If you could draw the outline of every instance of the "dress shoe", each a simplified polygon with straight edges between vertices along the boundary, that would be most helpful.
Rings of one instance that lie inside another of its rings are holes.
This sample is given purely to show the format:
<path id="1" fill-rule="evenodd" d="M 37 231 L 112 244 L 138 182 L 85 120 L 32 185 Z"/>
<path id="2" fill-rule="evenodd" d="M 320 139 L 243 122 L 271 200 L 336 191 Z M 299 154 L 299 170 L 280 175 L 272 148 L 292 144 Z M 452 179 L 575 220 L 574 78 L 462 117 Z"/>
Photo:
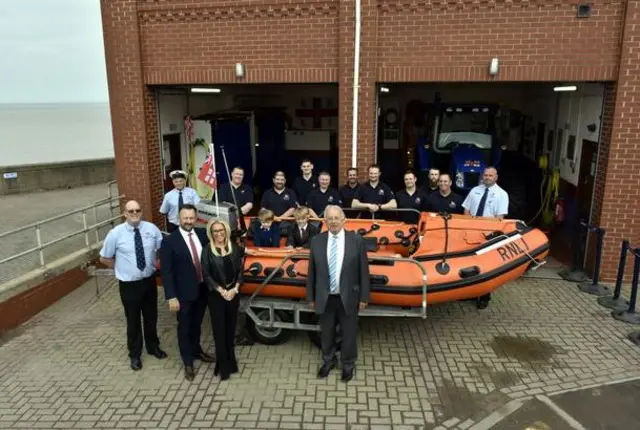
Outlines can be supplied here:
<path id="1" fill-rule="evenodd" d="M 186 379 L 189 381 L 193 381 L 193 380 L 195 376 L 195 372 L 193 366 L 185 366 L 184 374 Z"/>
<path id="2" fill-rule="evenodd" d="M 318 372 L 318 378 L 326 378 L 329 374 L 332 369 L 336 366 L 336 362 L 334 361 L 330 361 L 332 362 L 325 362 L 320 368 Z"/>
<path id="3" fill-rule="evenodd" d="M 167 354 L 159 348 L 156 349 L 152 351 L 149 351 L 149 354 L 154 356 L 159 359 L 162 359 L 167 358 Z"/>
<path id="4" fill-rule="evenodd" d="M 353 378 L 353 374 L 354 368 L 352 367 L 345 367 L 342 372 L 342 376 L 341 380 L 344 382 L 348 382 L 349 381 Z"/>
<path id="5" fill-rule="evenodd" d="M 199 360 L 203 362 L 211 363 L 215 362 L 215 358 L 211 355 L 208 354 L 204 352 L 200 352 L 195 355 L 195 359 Z"/>
<path id="6" fill-rule="evenodd" d="M 130 361 L 131 368 L 135 371 L 142 369 L 142 362 L 140 358 L 138 357 L 134 357 L 136 358 L 131 358 Z"/>

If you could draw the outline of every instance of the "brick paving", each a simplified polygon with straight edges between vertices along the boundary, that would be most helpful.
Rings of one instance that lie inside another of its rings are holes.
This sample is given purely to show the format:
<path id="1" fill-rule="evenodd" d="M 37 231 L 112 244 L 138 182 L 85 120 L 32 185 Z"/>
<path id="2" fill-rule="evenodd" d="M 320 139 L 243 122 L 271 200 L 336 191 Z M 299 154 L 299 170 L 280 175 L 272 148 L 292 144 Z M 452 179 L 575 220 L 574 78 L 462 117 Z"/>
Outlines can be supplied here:
<path id="1" fill-rule="evenodd" d="M 3 215 L 0 225 L 0 234 L 32 223 L 90 205 L 97 201 L 108 197 L 107 183 L 70 189 L 3 196 L 0 200 L 0 211 Z M 47 243 L 84 228 L 82 214 L 75 214 L 43 225 L 41 231 L 42 242 Z M 0 284 L 1 284 L 40 267 L 39 253 L 35 252 L 0 265 Z M 35 228 L 31 228 L 2 239 L 2 247 L 0 247 L 0 260 L 37 246 Z M 81 249 L 86 242 L 83 234 L 61 241 L 44 250 L 45 262 L 49 263 L 73 251 Z M 111 217 L 107 204 L 98 208 L 97 220 L 102 221 Z M 96 214 L 90 209 L 87 213 L 87 224 L 91 225 L 96 223 Z M 111 227 L 100 228 L 99 235 L 101 241 Z M 90 243 L 96 243 L 95 231 L 90 234 Z M 117 188 L 113 186 L 113 195 L 117 194 Z"/>
<path id="2" fill-rule="evenodd" d="M 364 429 L 376 428 L 413 429 L 466 429 L 511 400 L 640 375 L 640 349 L 624 338 L 633 327 L 612 319 L 608 311 L 597 304 L 595 297 L 579 292 L 575 285 L 558 280 L 522 279 L 497 291 L 488 309 L 478 312 L 471 301 L 430 307 L 428 320 L 362 318 L 360 334 L 360 356 L 354 380 L 344 385 L 335 370 L 326 381 L 314 378 L 320 355 L 304 333 L 297 333 L 286 344 L 275 346 L 256 345 L 237 347 L 241 372 L 222 384 L 213 375 L 213 366 L 197 362 L 197 376 L 192 383 L 184 380 L 177 348 L 174 317 L 161 302 L 159 332 L 163 346 L 170 358 L 161 361 L 147 355 L 143 357 L 144 368 L 138 372 L 130 371 L 126 354 L 124 317 L 115 285 L 101 286 L 101 295 L 97 298 L 92 280 L 5 338 L 0 348 L 0 428 L 131 428 Z M 205 321 L 204 346 L 213 346 L 208 317 Z"/>

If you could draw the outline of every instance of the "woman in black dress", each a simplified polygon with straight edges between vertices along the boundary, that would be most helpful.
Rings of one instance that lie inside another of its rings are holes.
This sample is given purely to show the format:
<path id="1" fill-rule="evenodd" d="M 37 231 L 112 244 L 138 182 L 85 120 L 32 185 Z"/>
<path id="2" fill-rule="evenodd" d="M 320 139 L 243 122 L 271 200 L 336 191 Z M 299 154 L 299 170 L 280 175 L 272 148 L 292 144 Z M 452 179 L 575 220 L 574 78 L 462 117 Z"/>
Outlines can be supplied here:
<path id="1" fill-rule="evenodd" d="M 238 372 L 238 367 L 234 347 L 234 342 L 239 305 L 239 288 L 243 281 L 243 266 L 244 248 L 231 240 L 231 233 L 229 225 L 224 221 L 213 219 L 207 224 L 207 233 L 211 243 L 202 251 L 202 260 L 203 276 L 209 291 L 209 297 L 208 301 L 216 351 L 216 362 L 214 374 L 219 375 L 221 380 L 229 379 L 230 374 Z"/>

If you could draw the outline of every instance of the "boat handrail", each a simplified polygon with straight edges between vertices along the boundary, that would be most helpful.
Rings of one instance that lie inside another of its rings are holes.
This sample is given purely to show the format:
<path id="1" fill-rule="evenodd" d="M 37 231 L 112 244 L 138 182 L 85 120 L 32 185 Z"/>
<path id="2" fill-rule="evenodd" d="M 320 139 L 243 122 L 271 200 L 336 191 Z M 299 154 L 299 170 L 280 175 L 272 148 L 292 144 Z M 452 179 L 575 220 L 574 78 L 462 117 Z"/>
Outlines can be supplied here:
<path id="1" fill-rule="evenodd" d="M 368 261 L 381 261 L 406 262 L 417 265 L 422 273 L 422 304 L 421 315 L 423 319 L 426 319 L 427 309 L 427 273 L 425 268 L 417 261 L 412 258 L 400 257 L 369 256 Z M 293 252 L 291 254 L 284 256 L 280 262 L 262 282 L 249 298 L 245 306 L 246 313 L 249 313 L 251 303 L 270 282 L 288 261 L 295 259 L 302 260 L 309 259 L 310 254 L 306 254 Z"/>

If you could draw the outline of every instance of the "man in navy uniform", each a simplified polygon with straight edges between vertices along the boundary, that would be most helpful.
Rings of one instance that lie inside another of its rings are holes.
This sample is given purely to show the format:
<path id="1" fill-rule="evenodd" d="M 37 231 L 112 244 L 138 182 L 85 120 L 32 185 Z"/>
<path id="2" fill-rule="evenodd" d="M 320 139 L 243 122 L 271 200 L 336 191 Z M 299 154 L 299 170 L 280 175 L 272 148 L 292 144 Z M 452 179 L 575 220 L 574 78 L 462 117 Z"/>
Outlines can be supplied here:
<path id="1" fill-rule="evenodd" d="M 342 205 L 341 197 L 336 189 L 330 187 L 331 177 L 328 172 L 322 171 L 318 177 L 319 186 L 310 191 L 306 201 L 306 205 L 310 210 L 311 217 L 316 218 L 322 217 L 325 209 L 328 205 Z"/>
<path id="2" fill-rule="evenodd" d="M 360 185 L 358 179 L 358 172 L 357 168 L 349 168 L 347 172 L 347 182 L 343 186 L 339 188 L 339 191 L 342 203 L 342 207 L 347 208 L 351 208 L 353 199 Z"/>
<path id="3" fill-rule="evenodd" d="M 231 173 L 231 182 L 223 184 L 220 188 L 219 193 L 219 201 L 226 202 L 232 204 L 237 204 L 240 216 L 248 214 L 253 207 L 253 203 L 254 197 L 253 192 L 250 186 L 243 183 L 244 173 L 244 169 L 241 167 L 235 167 Z"/>
<path id="4" fill-rule="evenodd" d="M 304 159 L 301 164 L 301 168 L 302 176 L 295 178 L 293 183 L 292 188 L 300 204 L 304 204 L 306 201 L 309 193 L 318 187 L 318 178 L 313 173 L 313 169 L 314 167 L 310 160 Z"/>
<path id="5" fill-rule="evenodd" d="M 107 235 L 100 253 L 100 262 L 115 270 L 115 275 L 119 282 L 119 289 L 127 323 L 127 345 L 129 352 L 130 362 L 132 370 L 140 370 L 142 366 L 141 357 L 144 337 L 147 352 L 159 359 L 167 358 L 167 354 L 161 350 L 157 330 L 157 288 L 155 274 L 155 266 L 156 254 L 163 239 L 161 231 L 152 223 L 142 220 L 142 210 L 138 201 L 130 200 L 125 205 L 125 222 L 114 227 Z M 141 327 L 141 315 L 143 320 L 144 333 Z"/>
<path id="6" fill-rule="evenodd" d="M 171 232 L 178 229 L 180 223 L 178 215 L 179 209 L 182 205 L 187 204 L 197 205 L 201 200 L 194 188 L 186 187 L 187 173 L 181 170 L 171 171 L 169 175 L 173 182 L 175 188 L 167 193 L 165 195 L 159 211 L 163 214 L 167 216 L 167 231 Z"/>
<path id="7" fill-rule="evenodd" d="M 203 350 L 200 343 L 202 323 L 208 302 L 208 290 L 203 279 L 201 260 L 202 250 L 209 242 L 205 229 L 193 227 L 197 217 L 197 211 L 195 206 L 186 203 L 180 210 L 180 227 L 163 240 L 160 251 L 160 266 L 166 298 L 170 312 L 177 312 L 178 328 L 178 340 L 180 353 L 184 366 L 185 379 L 191 381 L 195 378 L 194 360 L 198 359 L 204 362 L 213 362 L 214 358 Z"/>
<path id="8" fill-rule="evenodd" d="M 272 211 L 276 217 L 274 221 L 279 223 L 280 232 L 281 236 L 287 236 L 289 227 L 294 224 L 290 221 L 284 221 L 280 222 L 280 218 L 285 218 L 292 217 L 295 209 L 298 205 L 296 194 L 292 189 L 286 187 L 286 177 L 283 171 L 276 171 L 273 177 L 273 187 L 265 191 L 261 200 L 261 209 L 268 209 Z"/>
<path id="9" fill-rule="evenodd" d="M 387 184 L 380 182 L 380 169 L 378 165 L 374 164 L 368 168 L 369 181 L 361 185 L 356 192 L 352 204 L 352 208 L 367 209 L 373 213 L 383 210 L 394 209 L 398 206 L 393 192 Z"/>
<path id="10" fill-rule="evenodd" d="M 398 191 L 395 195 L 397 202 L 398 208 L 407 209 L 413 209 L 419 211 L 424 210 L 427 197 L 424 191 L 417 188 L 416 185 L 417 177 L 413 171 L 407 171 L 404 176 L 405 189 Z M 420 216 L 418 213 L 411 211 L 400 211 L 398 214 L 398 218 L 405 223 L 413 224 L 417 224 Z"/>
<path id="11" fill-rule="evenodd" d="M 464 198 L 451 190 L 452 180 L 449 174 L 444 173 L 439 176 L 438 184 L 439 188 L 438 191 L 432 193 L 427 197 L 426 206 L 426 210 L 431 212 L 457 214 L 463 214 L 463 199 Z"/>

